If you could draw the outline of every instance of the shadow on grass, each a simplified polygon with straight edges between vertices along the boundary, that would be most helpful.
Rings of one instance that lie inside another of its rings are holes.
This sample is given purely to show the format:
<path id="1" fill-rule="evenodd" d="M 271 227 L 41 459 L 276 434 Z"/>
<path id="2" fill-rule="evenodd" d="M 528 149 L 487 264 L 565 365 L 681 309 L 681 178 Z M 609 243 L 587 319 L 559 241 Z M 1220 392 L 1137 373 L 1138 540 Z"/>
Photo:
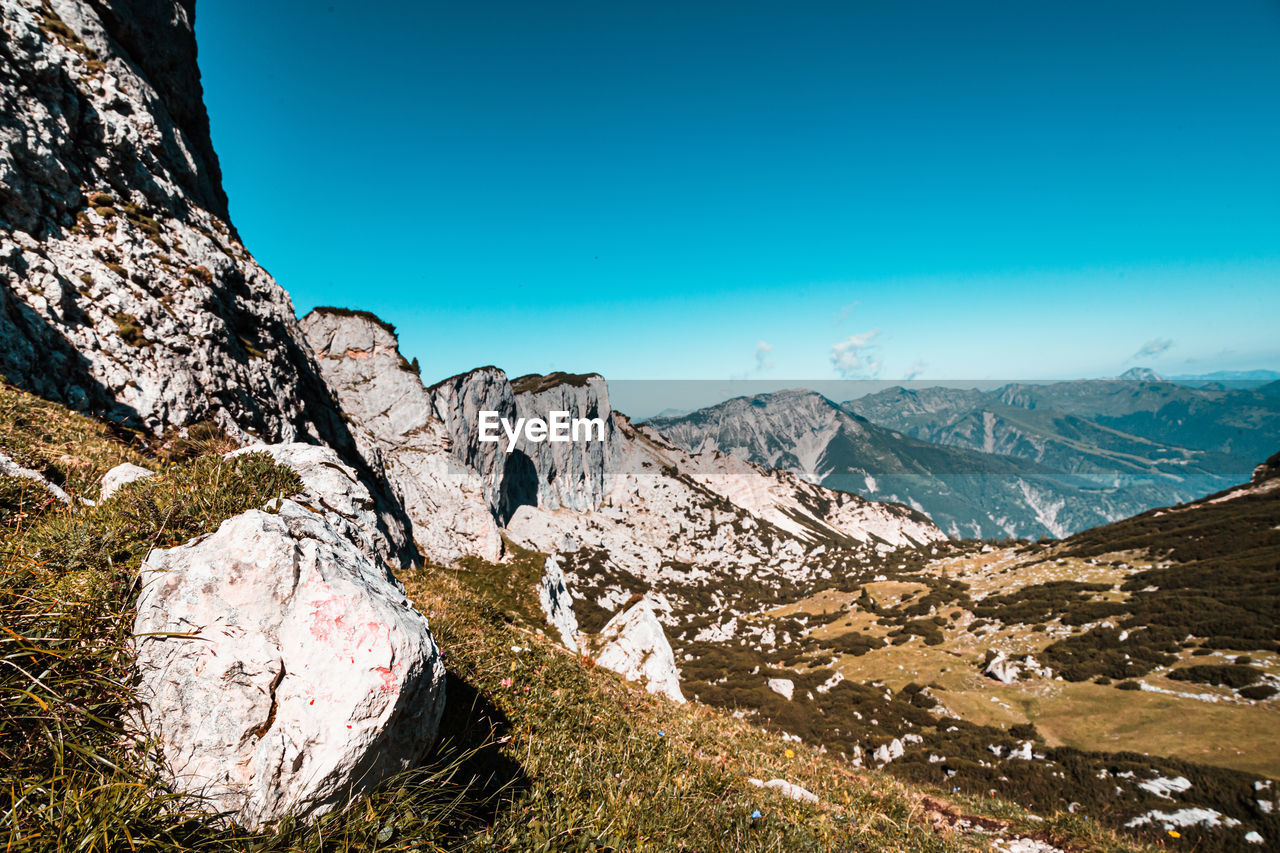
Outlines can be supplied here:
<path id="1" fill-rule="evenodd" d="M 455 673 L 448 672 L 446 688 L 447 701 L 440 724 L 438 742 L 424 762 L 429 767 L 448 766 L 449 786 L 458 792 L 457 806 L 449 822 L 456 833 L 463 834 L 492 824 L 502 808 L 529 787 L 529 778 L 520 764 L 502 753 L 502 748 L 509 738 L 510 720 L 487 696 Z"/>

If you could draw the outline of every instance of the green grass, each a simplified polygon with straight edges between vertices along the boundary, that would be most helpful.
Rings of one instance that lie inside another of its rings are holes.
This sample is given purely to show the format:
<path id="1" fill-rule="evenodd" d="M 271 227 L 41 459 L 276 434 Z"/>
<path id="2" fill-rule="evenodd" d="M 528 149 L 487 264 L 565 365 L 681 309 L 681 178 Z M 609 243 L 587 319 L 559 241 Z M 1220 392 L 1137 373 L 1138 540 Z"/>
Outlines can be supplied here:
<path id="1" fill-rule="evenodd" d="M 123 462 L 154 467 L 139 450 L 140 437 L 114 430 L 100 421 L 73 413 L 62 407 L 0 382 L 0 449 L 19 464 L 36 471 L 74 496 L 96 498 L 101 477 L 111 468 Z"/>
<path id="2" fill-rule="evenodd" d="M 6 773 L 0 792 L 0 843 L 5 851 L 101 851 L 632 850 L 880 850 L 947 851 L 985 848 L 983 837 L 933 827 L 939 807 L 909 786 L 695 703 L 678 707 L 570 654 L 544 636 L 534 591 L 544 557 L 510 544 L 505 564 L 475 563 L 459 572 L 420 568 L 403 576 L 408 593 L 429 618 L 449 665 L 448 701 L 439 743 L 422 766 L 308 826 L 287 822 L 259 834 L 218 824 L 199 810 L 199 801 L 167 791 L 149 769 L 148 746 L 132 737 L 129 642 L 138 567 L 151 548 L 172 546 L 214 529 L 232 515 L 301 489 L 296 475 L 258 454 L 222 460 L 225 439 L 206 426 L 149 454 L 96 422 L 6 387 L 0 389 L 0 449 L 65 484 L 72 493 L 94 495 L 101 472 L 123 460 L 158 470 L 96 506 L 58 504 L 8 519 L 0 530 L 0 758 Z M 1092 823 L 1060 815 L 1036 824 L 1022 810 L 1000 800 L 974 797 L 956 808 L 1010 822 L 1017 830 L 1070 841 L 1080 849 L 1135 850 Z M 819 794 L 820 806 L 803 805 L 749 785 L 747 778 L 784 778 Z"/>

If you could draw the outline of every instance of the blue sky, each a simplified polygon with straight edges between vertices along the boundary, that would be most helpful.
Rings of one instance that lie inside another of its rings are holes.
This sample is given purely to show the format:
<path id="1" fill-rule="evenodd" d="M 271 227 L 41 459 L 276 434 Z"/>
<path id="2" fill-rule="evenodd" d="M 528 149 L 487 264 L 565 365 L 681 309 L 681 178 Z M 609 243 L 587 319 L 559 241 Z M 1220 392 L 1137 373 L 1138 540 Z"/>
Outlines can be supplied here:
<path id="1" fill-rule="evenodd" d="M 219 0 L 198 5 L 197 30 L 206 98 L 235 223 L 249 248 L 290 292 L 300 313 L 326 303 L 372 310 L 399 326 L 404 353 L 418 357 L 428 380 L 492 362 L 512 373 L 595 370 L 613 379 L 838 378 L 1060 378 L 1114 375 L 1138 363 L 1170 374 L 1280 366 L 1280 24 L 1280 2 L 1125 2 L 881 3 L 729 2 L 321 2 Z"/>

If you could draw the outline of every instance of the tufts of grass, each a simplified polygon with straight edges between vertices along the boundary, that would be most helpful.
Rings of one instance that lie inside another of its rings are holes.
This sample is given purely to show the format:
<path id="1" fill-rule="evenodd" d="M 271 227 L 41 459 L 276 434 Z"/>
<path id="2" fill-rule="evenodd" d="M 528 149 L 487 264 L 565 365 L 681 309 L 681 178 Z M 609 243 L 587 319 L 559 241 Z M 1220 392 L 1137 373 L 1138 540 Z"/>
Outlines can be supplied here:
<path id="1" fill-rule="evenodd" d="M 919 802 L 899 783 L 878 774 L 865 774 L 808 746 L 784 743 L 781 738 L 700 705 L 674 705 L 595 667 L 507 617 L 507 608 L 475 593 L 468 572 L 418 571 L 402 579 L 417 606 L 429 615 L 451 668 L 450 696 L 477 695 L 488 705 L 499 736 L 488 757 L 486 784 L 501 783 L 501 804 L 486 826 L 466 839 L 471 848 L 501 850 L 947 850 L 968 849 L 969 839 L 934 832 Z M 818 794 L 822 804 L 812 807 L 748 785 L 747 778 L 785 778 Z"/>
<path id="2" fill-rule="evenodd" d="M 113 316 L 120 338 L 128 345 L 134 347 L 142 347 L 150 343 L 145 334 L 138 319 L 135 315 L 124 312 L 118 312 Z"/>
<path id="3" fill-rule="evenodd" d="M 153 467 L 138 449 L 139 437 L 119 432 L 100 421 L 71 412 L 59 405 L 0 382 L 0 450 L 23 466 L 39 472 L 74 496 L 97 497 L 99 480 L 109 469 L 124 462 Z"/>

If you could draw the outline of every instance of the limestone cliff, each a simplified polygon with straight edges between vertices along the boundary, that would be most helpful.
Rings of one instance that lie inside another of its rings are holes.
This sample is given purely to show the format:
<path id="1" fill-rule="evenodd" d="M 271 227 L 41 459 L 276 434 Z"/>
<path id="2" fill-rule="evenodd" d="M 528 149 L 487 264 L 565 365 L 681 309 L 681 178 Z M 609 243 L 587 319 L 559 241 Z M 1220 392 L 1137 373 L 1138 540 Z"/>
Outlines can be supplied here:
<path id="1" fill-rule="evenodd" d="M 501 473 L 496 456 L 485 456 L 467 444 L 467 422 L 478 406 L 499 405 L 506 380 L 499 370 L 500 383 L 481 370 L 474 381 L 462 380 L 449 385 L 449 392 L 429 391 L 399 351 L 393 328 L 370 314 L 321 307 L 304 318 L 303 327 L 318 355 L 325 375 L 355 427 L 362 451 L 371 459 L 379 459 L 414 525 L 414 536 L 423 555 L 431 561 L 451 566 L 469 554 L 496 561 L 502 554 L 502 545 L 495 517 L 500 500 Z M 485 388 L 494 388 L 499 402 L 486 403 Z M 437 402 L 448 421 L 436 416 Z"/>
<path id="2" fill-rule="evenodd" d="M 252 258 L 229 223 L 226 198 L 210 139 L 196 58 L 193 0 L 0 0 L 0 374 L 23 389 L 155 436 L 202 421 L 213 421 L 243 443 L 299 441 L 330 445 L 358 470 L 377 503 L 378 524 L 394 548 L 393 562 L 404 566 L 415 558 L 406 518 L 372 465 L 358 451 L 299 327 L 289 295 Z"/>
<path id="3" fill-rule="evenodd" d="M 202 99 L 193 30 L 194 3 L 174 0 L 0 0 L 0 321 L 0 372 L 13 383 L 76 408 L 155 433 L 209 419 L 243 439 L 320 441 L 338 446 L 350 442 L 298 328 L 289 296 L 252 258 L 231 227 Z"/>

